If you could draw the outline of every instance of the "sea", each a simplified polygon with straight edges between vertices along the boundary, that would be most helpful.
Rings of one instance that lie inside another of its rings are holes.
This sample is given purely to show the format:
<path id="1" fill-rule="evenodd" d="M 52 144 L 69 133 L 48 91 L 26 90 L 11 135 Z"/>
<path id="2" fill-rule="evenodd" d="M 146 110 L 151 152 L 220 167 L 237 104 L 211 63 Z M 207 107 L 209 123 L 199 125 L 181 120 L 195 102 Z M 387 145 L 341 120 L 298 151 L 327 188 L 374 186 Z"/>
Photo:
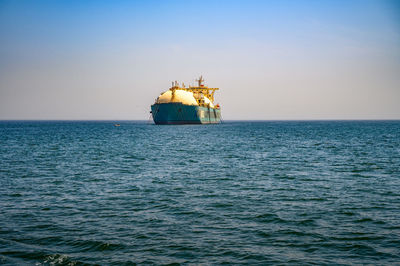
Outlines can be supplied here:
<path id="1" fill-rule="evenodd" d="M 9 265 L 217 265 L 221 264 L 260 265 L 400 265 L 400 121 L 228 121 L 215 125 L 200 125 L 158 126 L 146 121 L 1 121 L 0 126 L 0 264 Z"/>

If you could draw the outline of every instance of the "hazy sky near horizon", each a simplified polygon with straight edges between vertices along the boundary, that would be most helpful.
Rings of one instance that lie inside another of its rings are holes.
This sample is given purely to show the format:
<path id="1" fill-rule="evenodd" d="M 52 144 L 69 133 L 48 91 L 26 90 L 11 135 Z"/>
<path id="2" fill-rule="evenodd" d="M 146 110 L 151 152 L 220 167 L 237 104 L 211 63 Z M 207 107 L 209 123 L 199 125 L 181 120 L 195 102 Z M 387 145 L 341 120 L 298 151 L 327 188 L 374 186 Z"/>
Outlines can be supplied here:
<path id="1" fill-rule="evenodd" d="M 149 119 L 150 106 L 159 94 L 169 88 L 172 81 L 191 83 L 202 74 L 208 86 L 221 88 L 216 94 L 216 102 L 221 103 L 223 119 L 400 119 L 400 2 L 380 0 L 340 1 L 127 1 L 0 1 L 0 119 Z"/>

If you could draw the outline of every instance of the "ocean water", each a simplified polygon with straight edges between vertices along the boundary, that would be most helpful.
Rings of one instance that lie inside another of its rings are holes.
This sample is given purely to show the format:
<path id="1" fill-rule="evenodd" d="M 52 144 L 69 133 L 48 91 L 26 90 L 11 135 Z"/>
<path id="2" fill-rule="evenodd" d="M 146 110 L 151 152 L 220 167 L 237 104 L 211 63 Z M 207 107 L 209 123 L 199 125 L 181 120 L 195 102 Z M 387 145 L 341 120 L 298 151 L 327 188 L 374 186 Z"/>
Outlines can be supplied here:
<path id="1" fill-rule="evenodd" d="M 119 122 L 121 127 L 115 127 L 113 122 L 10 122 L 0 122 L 0 264 L 19 265 L 70 265 L 93 264 L 106 265 L 157 264 L 246 264 L 255 265 L 278 264 L 328 264 L 343 265 L 354 264 L 391 265 L 400 263 L 400 121 L 231 122 L 215 125 L 158 126 L 144 122 Z"/>

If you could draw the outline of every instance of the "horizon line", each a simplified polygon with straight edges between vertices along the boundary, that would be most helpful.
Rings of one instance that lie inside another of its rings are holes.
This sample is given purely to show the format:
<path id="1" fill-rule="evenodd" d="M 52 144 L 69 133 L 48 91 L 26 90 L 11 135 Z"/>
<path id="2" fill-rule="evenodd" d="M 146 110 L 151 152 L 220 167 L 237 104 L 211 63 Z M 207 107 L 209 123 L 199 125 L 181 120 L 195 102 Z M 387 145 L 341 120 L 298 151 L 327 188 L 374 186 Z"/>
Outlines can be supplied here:
<path id="1" fill-rule="evenodd" d="M 294 121 L 292 122 L 299 121 L 400 121 L 400 118 L 390 119 L 382 118 L 376 119 L 354 118 L 345 119 L 339 118 L 327 119 L 225 119 L 221 121 L 221 123 L 226 122 L 260 122 L 289 121 L 287 122 Z M 153 122 L 153 120 L 147 119 L 148 120 L 140 119 L 0 119 L 0 122 L 10 122 L 14 121 L 18 122 L 36 122 L 34 121 L 41 122 L 91 122 L 89 121 L 96 122 L 111 122 L 115 121 L 134 122 Z"/>

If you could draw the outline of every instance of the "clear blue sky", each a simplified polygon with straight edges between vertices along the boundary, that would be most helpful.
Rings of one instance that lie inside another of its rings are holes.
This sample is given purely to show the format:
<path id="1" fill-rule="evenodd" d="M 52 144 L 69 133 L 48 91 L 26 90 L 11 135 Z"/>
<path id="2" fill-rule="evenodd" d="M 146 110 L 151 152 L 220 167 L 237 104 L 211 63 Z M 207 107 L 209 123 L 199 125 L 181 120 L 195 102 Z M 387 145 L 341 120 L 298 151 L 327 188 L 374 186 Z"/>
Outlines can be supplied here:
<path id="1" fill-rule="evenodd" d="M 167 89 L 173 80 L 189 83 L 202 74 L 209 86 L 221 88 L 215 99 L 221 104 L 224 119 L 400 119 L 400 1 L 362 1 L 0 1 L 0 119 L 148 119 L 150 106 L 159 93 Z"/>

